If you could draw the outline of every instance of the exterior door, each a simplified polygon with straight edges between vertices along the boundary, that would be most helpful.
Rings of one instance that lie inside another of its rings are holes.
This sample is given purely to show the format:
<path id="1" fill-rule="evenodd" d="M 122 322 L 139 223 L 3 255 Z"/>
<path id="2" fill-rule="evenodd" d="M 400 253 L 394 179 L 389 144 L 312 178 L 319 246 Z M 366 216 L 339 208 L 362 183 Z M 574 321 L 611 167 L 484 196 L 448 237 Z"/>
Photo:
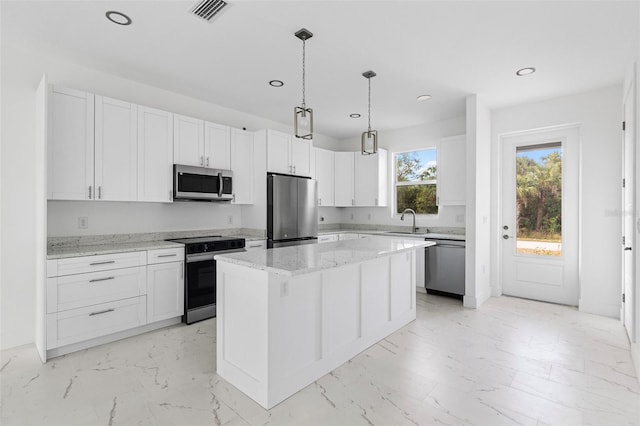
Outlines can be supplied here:
<path id="1" fill-rule="evenodd" d="M 502 288 L 503 294 L 555 303 L 577 306 L 579 294 L 578 270 L 578 128 L 574 126 L 542 131 L 527 132 L 502 137 L 502 205 L 501 242 Z"/>
<path id="2" fill-rule="evenodd" d="M 634 165 L 635 148 L 634 143 L 634 96 L 635 88 L 632 81 L 625 94 L 624 105 L 624 118 L 625 122 L 623 144 L 623 180 L 622 198 L 623 202 L 622 208 L 623 252 L 623 277 L 622 290 L 624 303 L 622 303 L 622 319 L 630 340 L 633 342 L 635 318 L 634 302 L 634 257 L 633 253 L 634 243 Z"/>

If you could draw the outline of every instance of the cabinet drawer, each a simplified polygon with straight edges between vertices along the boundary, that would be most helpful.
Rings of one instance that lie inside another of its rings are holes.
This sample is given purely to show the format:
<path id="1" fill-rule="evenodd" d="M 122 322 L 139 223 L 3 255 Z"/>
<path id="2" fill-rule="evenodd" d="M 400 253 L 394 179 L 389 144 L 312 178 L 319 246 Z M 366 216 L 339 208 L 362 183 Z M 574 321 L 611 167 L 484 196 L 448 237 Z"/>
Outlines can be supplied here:
<path id="1" fill-rule="evenodd" d="M 327 235 L 322 235 L 318 236 L 318 243 L 324 243 L 338 241 L 338 234 L 329 234 Z"/>
<path id="2" fill-rule="evenodd" d="M 51 278 L 47 279 L 47 313 L 61 312 L 68 310 L 142 295 L 146 293 L 146 266 L 118 269 L 82 274 L 78 274 Z"/>
<path id="3" fill-rule="evenodd" d="M 49 277 L 70 275 L 75 274 L 108 270 L 146 265 L 146 251 L 132 252 L 87 256 L 60 259 L 55 262 L 49 262 L 47 272 Z M 55 271 L 48 270 L 56 268 Z"/>
<path id="4" fill-rule="evenodd" d="M 140 326 L 146 324 L 146 295 L 127 299 L 47 315 L 47 349 L 56 348 Z"/>
<path id="5" fill-rule="evenodd" d="M 245 248 L 246 250 L 259 249 L 266 249 L 267 247 L 266 240 L 257 240 L 253 241 L 246 241 Z"/>
<path id="6" fill-rule="evenodd" d="M 148 251 L 147 262 L 149 264 L 154 264 L 180 261 L 184 261 L 184 255 L 185 251 L 184 248 L 172 248 L 168 249 L 162 249 L 150 250 Z"/>

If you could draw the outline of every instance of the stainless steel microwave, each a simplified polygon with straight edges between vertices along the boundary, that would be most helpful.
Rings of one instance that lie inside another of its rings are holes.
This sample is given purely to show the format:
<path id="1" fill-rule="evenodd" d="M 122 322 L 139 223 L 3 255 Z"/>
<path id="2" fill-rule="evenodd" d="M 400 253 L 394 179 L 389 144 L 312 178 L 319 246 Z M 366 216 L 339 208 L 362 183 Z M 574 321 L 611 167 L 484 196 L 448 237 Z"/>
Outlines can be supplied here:
<path id="1" fill-rule="evenodd" d="M 229 201 L 233 199 L 233 172 L 229 170 L 189 166 L 176 164 L 174 167 L 174 200 L 211 201 Z"/>

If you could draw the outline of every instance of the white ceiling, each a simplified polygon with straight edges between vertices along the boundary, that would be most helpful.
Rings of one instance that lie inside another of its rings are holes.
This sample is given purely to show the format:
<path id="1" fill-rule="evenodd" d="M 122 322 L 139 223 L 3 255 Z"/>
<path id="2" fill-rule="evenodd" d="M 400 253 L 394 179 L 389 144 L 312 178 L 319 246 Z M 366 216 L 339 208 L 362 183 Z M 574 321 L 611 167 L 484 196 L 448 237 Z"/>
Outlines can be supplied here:
<path id="1" fill-rule="evenodd" d="M 477 93 L 493 108 L 540 100 L 620 83 L 638 48 L 639 1 L 499 1 L 495 2 L 479 1 L 229 1 L 230 6 L 210 24 L 186 13 L 193 1 L 2 1 L 2 42 L 25 43 L 100 70 L 280 122 L 291 124 L 294 106 L 300 103 L 302 42 L 293 35 L 303 26 L 315 34 L 307 43 L 307 105 L 315 110 L 315 131 L 340 139 L 353 136 L 366 129 L 367 81 L 360 73 L 370 69 L 378 74 L 372 81 L 372 127 L 379 130 L 404 127 L 463 115 L 466 95 Z M 115 25 L 105 19 L 106 10 L 117 10 L 128 14 L 134 22 L 129 28 Z M 537 67 L 537 73 L 527 77 L 516 77 L 515 70 L 528 66 Z M 276 90 L 268 85 L 269 79 L 283 79 L 285 86 Z M 431 101 L 416 103 L 416 96 L 426 93 L 434 95 Z M 363 114 L 361 119 L 348 118 L 353 111 Z"/>

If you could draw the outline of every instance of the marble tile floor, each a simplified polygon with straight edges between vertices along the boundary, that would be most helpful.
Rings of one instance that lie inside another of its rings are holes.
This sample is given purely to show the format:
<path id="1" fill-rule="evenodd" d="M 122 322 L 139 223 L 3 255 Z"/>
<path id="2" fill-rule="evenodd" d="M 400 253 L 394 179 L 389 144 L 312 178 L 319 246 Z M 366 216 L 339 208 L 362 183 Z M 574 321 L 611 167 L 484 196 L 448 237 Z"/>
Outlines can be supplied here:
<path id="1" fill-rule="evenodd" d="M 0 357 L 1 425 L 405 425 L 640 425 L 640 387 L 631 359 L 627 338 L 619 321 L 578 312 L 573 308 L 507 297 L 489 299 L 479 310 L 463 309 L 459 301 L 418 293 L 418 319 L 276 406 L 268 412 L 215 374 L 215 319 L 188 326 L 180 325 L 60 357 L 42 365 L 32 345 L 2 352 Z"/>

